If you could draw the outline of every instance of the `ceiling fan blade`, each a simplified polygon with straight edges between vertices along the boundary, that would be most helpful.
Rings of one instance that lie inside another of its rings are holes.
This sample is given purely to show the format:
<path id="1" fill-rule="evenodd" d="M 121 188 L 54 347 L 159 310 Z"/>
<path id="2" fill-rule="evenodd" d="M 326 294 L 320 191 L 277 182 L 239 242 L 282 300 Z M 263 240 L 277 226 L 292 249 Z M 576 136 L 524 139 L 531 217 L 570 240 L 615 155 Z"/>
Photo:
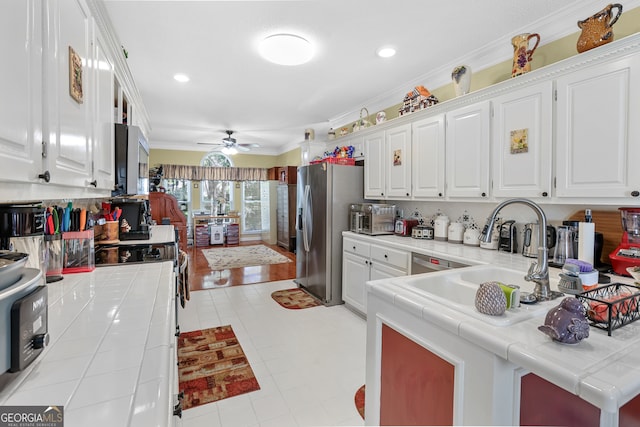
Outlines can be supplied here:
<path id="1" fill-rule="evenodd" d="M 246 146 L 248 144 L 237 144 L 233 146 L 240 151 L 246 152 L 250 151 L 250 148 Z"/>

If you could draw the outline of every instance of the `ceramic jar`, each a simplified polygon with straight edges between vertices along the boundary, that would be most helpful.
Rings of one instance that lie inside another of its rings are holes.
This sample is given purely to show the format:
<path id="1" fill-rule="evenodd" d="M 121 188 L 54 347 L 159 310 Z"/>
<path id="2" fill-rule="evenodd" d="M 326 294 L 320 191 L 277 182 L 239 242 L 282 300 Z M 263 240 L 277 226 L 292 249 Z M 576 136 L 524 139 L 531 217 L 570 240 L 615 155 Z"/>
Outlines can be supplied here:
<path id="1" fill-rule="evenodd" d="M 477 227 L 473 226 L 466 228 L 463 238 L 463 242 L 465 245 L 474 246 L 480 246 L 480 241 L 479 239 L 480 235 L 480 231 Z"/>
<path id="2" fill-rule="evenodd" d="M 447 232 L 448 232 L 447 236 L 449 243 L 458 243 L 462 244 L 463 243 L 465 227 L 463 223 L 457 222 L 451 222 L 449 225 Z"/>
<path id="3" fill-rule="evenodd" d="M 578 22 L 577 25 L 582 31 L 577 42 L 577 51 L 580 53 L 610 42 L 614 39 L 612 28 L 613 24 L 618 20 L 622 12 L 622 4 L 610 4 L 599 12 L 590 17 Z M 614 16 L 613 9 L 617 9 Z"/>
<path id="4" fill-rule="evenodd" d="M 445 215 L 438 215 L 434 221 L 434 239 L 440 241 L 448 241 L 448 227 L 450 222 L 449 218 Z"/>
<path id="5" fill-rule="evenodd" d="M 469 66 L 461 65 L 455 68 L 454 68 L 451 75 L 453 84 L 454 91 L 457 97 L 469 93 L 470 88 L 471 76 L 471 70 Z"/>
<path id="6" fill-rule="evenodd" d="M 536 33 L 523 33 L 512 38 L 511 40 L 514 50 L 512 73 L 512 77 L 515 77 L 531 71 L 531 66 L 532 56 L 540 41 L 540 36 Z M 535 39 L 535 42 L 532 48 L 529 48 L 531 39 Z"/>

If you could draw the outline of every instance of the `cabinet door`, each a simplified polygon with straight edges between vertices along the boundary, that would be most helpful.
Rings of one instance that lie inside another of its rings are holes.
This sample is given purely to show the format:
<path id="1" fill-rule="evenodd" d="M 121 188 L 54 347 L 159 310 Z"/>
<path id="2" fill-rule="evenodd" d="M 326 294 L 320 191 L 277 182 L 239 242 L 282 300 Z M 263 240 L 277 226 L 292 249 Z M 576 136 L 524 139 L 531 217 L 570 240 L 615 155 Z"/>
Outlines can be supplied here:
<path id="1" fill-rule="evenodd" d="M 412 197 L 417 198 L 444 198 L 445 176 L 445 117 L 443 113 L 438 115 L 417 121 L 412 124 Z"/>
<path id="2" fill-rule="evenodd" d="M 585 68 L 557 79 L 557 110 L 556 193 L 558 197 L 629 197 L 640 189 L 640 169 L 637 164 L 640 157 L 640 56 L 634 55 L 602 65 Z"/>
<path id="3" fill-rule="evenodd" d="M 353 157 L 359 160 L 364 159 L 365 157 L 364 143 L 364 139 L 363 136 L 357 136 L 352 138 L 348 141 L 348 145 L 350 145 L 354 147 Z"/>
<path id="4" fill-rule="evenodd" d="M 94 48 L 94 63 L 93 72 L 95 76 L 95 115 L 93 133 L 93 147 L 92 151 L 93 171 L 93 181 L 96 187 L 102 189 L 112 190 L 114 183 L 114 170 L 115 166 L 114 157 L 115 153 L 114 146 L 114 119 L 113 115 L 114 107 L 113 101 L 114 93 L 114 68 L 110 58 L 106 55 L 102 35 L 97 32 Z"/>
<path id="5" fill-rule="evenodd" d="M 552 132 L 552 109 L 553 83 L 548 81 L 506 94 L 493 100 L 492 115 L 492 178 L 493 184 L 492 191 L 494 196 L 507 198 L 516 197 L 543 198 L 551 196 Z"/>
<path id="6" fill-rule="evenodd" d="M 343 254 L 342 287 L 342 299 L 348 304 L 363 314 L 366 314 L 366 302 L 365 283 L 369 278 L 370 267 L 368 258 L 344 252 Z"/>
<path id="7" fill-rule="evenodd" d="M 386 197 L 386 173 L 384 168 L 385 164 L 384 160 L 385 156 L 385 135 L 384 131 L 380 131 L 368 135 L 364 137 L 365 156 L 366 158 L 364 169 L 364 198 L 382 199 Z"/>
<path id="8" fill-rule="evenodd" d="M 37 177 L 42 171 L 42 60 L 41 52 L 42 48 L 41 1 L 26 0 L 24 1 L 4 1 L 0 3 L 0 50 L 4 56 L 4 65 L 0 82 L 0 92 L 3 100 L 0 104 L 0 181 L 37 182 Z"/>
<path id="9" fill-rule="evenodd" d="M 411 124 L 404 125 L 389 129 L 385 132 L 386 146 L 386 152 L 385 159 L 387 175 L 387 198 L 400 199 L 406 199 L 411 197 L 411 160 L 412 156 L 411 151 Z"/>
<path id="10" fill-rule="evenodd" d="M 51 182 L 76 187 L 86 187 L 92 179 L 91 162 L 91 128 L 92 122 L 91 107 L 93 102 L 91 90 L 94 76 L 88 67 L 91 56 L 92 28 L 92 20 L 87 9 L 76 0 L 50 2 L 50 8 L 47 39 L 49 43 L 45 50 L 46 68 L 45 90 L 49 97 L 45 112 L 49 147 L 46 162 L 51 175 Z M 82 99 L 71 97 L 70 78 L 74 78 L 81 90 Z M 70 64 L 71 48 L 77 54 L 81 62 L 79 69 L 81 76 Z"/>
<path id="11" fill-rule="evenodd" d="M 446 170 L 447 184 L 446 191 L 448 197 L 485 198 L 488 197 L 489 182 L 489 160 L 490 124 L 490 101 L 485 101 L 448 112 L 446 116 Z"/>
<path id="12" fill-rule="evenodd" d="M 407 275 L 406 270 L 403 270 L 386 265 L 379 262 L 372 261 L 371 263 L 370 280 L 375 280 L 406 276 Z"/>

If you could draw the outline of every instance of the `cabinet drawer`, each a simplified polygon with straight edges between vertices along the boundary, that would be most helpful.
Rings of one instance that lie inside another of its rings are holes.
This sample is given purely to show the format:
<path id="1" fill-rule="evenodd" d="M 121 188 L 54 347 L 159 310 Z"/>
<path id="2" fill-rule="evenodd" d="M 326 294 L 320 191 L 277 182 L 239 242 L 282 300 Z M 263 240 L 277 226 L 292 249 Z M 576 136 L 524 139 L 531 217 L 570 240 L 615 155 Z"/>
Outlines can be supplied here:
<path id="1" fill-rule="evenodd" d="M 373 262 L 383 262 L 391 265 L 401 269 L 407 272 L 409 259 L 409 254 L 405 251 L 387 248 L 380 246 L 375 245 L 371 245 L 371 258 Z"/>
<path id="2" fill-rule="evenodd" d="M 370 250 L 371 244 L 352 239 L 344 238 L 343 241 L 343 251 L 360 255 L 360 256 L 369 257 L 370 255 Z"/>

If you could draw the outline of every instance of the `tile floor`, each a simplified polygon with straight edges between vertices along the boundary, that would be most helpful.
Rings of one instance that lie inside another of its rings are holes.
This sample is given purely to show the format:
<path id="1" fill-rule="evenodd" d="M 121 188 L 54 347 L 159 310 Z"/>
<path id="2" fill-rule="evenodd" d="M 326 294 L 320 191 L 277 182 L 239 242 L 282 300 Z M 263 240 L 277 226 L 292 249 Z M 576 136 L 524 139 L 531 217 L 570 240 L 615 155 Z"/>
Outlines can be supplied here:
<path id="1" fill-rule="evenodd" d="M 192 292 L 186 308 L 179 313 L 181 332 L 231 324 L 260 384 L 260 390 L 198 407 L 185 410 L 181 421 L 184 427 L 295 426 L 361 426 L 365 424 L 354 406 L 354 394 L 365 380 L 365 356 L 366 322 L 342 305 L 331 307 L 323 306 L 300 310 L 288 310 L 278 305 L 270 296 L 273 291 L 295 287 L 291 280 L 239 286 Z"/>

